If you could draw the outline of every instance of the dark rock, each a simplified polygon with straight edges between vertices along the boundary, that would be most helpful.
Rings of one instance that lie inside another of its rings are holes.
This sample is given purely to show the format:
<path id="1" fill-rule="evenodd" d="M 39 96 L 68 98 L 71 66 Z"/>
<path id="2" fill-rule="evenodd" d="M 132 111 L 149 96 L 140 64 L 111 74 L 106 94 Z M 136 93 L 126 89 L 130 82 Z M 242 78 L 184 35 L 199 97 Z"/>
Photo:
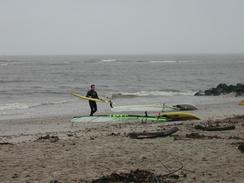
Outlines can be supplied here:
<path id="1" fill-rule="evenodd" d="M 244 84 L 239 83 L 235 85 L 228 85 L 224 83 L 220 83 L 216 88 L 211 88 L 204 91 L 205 92 L 201 91 L 201 90 L 196 93 L 195 92 L 195 96 L 216 96 L 223 95 L 231 93 L 235 93 L 236 96 L 240 96 L 244 95 Z"/>
<path id="2" fill-rule="evenodd" d="M 244 153 L 244 142 L 242 145 L 241 143 L 238 147 L 239 150 L 243 153 Z"/>
<path id="3" fill-rule="evenodd" d="M 204 91 L 200 90 L 198 92 L 193 95 L 196 96 L 204 96 L 205 95 Z"/>

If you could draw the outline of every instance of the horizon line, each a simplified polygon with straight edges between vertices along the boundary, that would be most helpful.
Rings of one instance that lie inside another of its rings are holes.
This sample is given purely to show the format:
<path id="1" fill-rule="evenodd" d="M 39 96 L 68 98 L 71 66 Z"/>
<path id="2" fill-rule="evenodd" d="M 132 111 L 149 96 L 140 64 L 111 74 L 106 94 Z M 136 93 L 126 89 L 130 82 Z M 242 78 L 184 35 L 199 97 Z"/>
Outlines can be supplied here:
<path id="1" fill-rule="evenodd" d="M 88 56 L 110 55 L 122 56 L 125 55 L 244 55 L 244 52 L 231 52 L 227 53 L 219 52 L 213 52 L 207 53 L 209 52 L 203 53 L 197 52 L 199 53 L 74 53 L 70 54 L 66 53 L 67 54 L 53 53 L 54 54 L 48 53 L 45 54 L 41 53 L 42 54 L 34 53 L 25 54 L 27 53 L 16 54 L 8 54 L 10 53 L 4 54 L 0 54 L 0 56 Z"/>

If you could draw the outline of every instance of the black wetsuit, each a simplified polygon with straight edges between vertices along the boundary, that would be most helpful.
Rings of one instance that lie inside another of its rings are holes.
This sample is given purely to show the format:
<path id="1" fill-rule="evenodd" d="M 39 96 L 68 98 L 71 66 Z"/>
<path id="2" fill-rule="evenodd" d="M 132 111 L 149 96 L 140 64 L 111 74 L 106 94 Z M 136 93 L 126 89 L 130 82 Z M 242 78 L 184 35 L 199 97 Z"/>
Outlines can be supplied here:
<path id="1" fill-rule="evenodd" d="M 93 101 L 89 100 L 89 103 L 91 110 L 90 116 L 94 116 L 93 115 L 97 110 L 97 105 L 95 101 Z M 97 98 L 98 100 L 98 97 L 97 92 L 93 90 L 89 90 L 87 93 L 86 97 Z"/>

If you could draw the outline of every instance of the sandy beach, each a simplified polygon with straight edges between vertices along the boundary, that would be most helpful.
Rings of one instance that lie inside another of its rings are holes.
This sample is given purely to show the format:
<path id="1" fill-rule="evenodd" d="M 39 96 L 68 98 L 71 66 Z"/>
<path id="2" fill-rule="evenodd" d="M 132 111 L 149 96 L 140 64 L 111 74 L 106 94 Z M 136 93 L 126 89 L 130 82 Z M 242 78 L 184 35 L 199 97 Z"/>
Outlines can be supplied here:
<path id="1" fill-rule="evenodd" d="M 1 164 L 0 169 L 0 182 L 88 182 L 113 173 L 128 173 L 137 169 L 149 171 L 159 175 L 165 175 L 170 174 L 175 175 L 168 181 L 175 182 L 243 182 L 244 178 L 243 163 L 244 165 L 244 155 L 238 148 L 239 144 L 244 143 L 244 108 L 233 103 L 215 106 L 201 106 L 198 111 L 192 112 L 202 117 L 200 121 L 186 121 L 182 123 L 159 123 L 155 124 L 151 123 L 114 123 L 110 124 L 102 123 L 79 124 L 71 125 L 70 120 L 72 116 L 45 117 L 36 119 L 4 120 L 0 122 L 0 160 Z M 133 139 L 128 137 L 128 133 L 135 132 L 158 132 L 172 128 L 176 126 L 179 130 L 175 133 L 169 136 L 149 139 Z M 208 124 L 208 123 L 221 125 L 234 125 L 236 129 L 221 131 L 204 131 L 193 128 L 198 124 Z"/>
<path id="2" fill-rule="evenodd" d="M 218 1 L 204 0 L 172 1 L 168 0 L 158 1 L 139 0 L 107 1 L 66 1 L 54 0 L 30 1 L 2 1 L 0 6 L 0 183 L 244 183 L 244 48 L 243 33 L 244 1 Z"/>

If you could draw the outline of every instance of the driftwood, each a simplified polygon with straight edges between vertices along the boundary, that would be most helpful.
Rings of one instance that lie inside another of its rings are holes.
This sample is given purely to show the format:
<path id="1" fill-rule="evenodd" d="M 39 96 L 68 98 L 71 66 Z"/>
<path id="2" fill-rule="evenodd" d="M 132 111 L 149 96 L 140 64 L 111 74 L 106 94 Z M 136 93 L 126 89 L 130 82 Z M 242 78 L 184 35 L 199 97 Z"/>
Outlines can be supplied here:
<path id="1" fill-rule="evenodd" d="M 138 183 L 169 183 L 176 182 L 177 179 L 179 179 L 179 176 L 175 175 L 174 177 L 173 175 L 169 176 L 157 175 L 149 171 L 145 170 L 136 170 L 128 173 L 113 173 L 110 175 L 104 176 L 98 179 L 90 181 L 92 182 L 90 183 L 103 183 L 116 182 L 120 183 L 124 182 L 127 183 L 131 182 Z"/>
<path id="2" fill-rule="evenodd" d="M 231 130 L 235 129 L 235 126 L 234 125 L 224 126 L 207 126 L 197 125 L 193 128 L 198 129 L 205 131 L 218 131 Z"/>
<path id="3" fill-rule="evenodd" d="M 159 132 L 151 132 L 135 133 L 137 132 L 130 133 L 127 135 L 131 138 L 138 139 L 150 138 L 165 137 L 170 135 L 178 131 L 179 129 L 177 127 L 173 127 L 173 128 L 163 131 Z"/>

